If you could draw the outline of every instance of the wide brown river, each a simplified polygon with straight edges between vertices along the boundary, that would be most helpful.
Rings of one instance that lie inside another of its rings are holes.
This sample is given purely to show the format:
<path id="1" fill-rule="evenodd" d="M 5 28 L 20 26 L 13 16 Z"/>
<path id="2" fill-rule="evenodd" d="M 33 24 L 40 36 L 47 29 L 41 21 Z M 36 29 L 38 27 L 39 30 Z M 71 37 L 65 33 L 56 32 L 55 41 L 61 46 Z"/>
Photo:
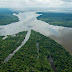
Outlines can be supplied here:
<path id="1" fill-rule="evenodd" d="M 28 31 L 29 27 L 30 28 L 36 31 L 41 33 L 42 34 L 51 38 L 63 46 L 66 50 L 70 52 L 71 55 L 72 53 L 72 28 L 69 28 L 60 26 L 56 26 L 50 25 L 47 23 L 36 19 L 36 17 L 37 17 L 40 15 L 35 13 L 37 12 L 22 12 L 24 13 L 20 13 L 15 16 L 19 16 L 18 17 L 20 21 L 18 22 L 12 23 L 8 25 L 6 25 L 0 26 L 0 36 L 4 36 L 7 37 L 7 35 L 13 35 L 18 33 L 22 31 Z"/>

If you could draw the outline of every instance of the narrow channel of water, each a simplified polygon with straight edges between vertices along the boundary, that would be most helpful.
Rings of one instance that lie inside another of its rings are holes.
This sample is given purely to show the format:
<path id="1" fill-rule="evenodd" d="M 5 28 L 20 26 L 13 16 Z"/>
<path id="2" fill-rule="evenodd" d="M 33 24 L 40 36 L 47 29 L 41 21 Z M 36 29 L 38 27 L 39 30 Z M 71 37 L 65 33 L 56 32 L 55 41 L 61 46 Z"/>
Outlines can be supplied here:
<path id="1" fill-rule="evenodd" d="M 39 43 L 36 43 L 37 53 L 38 57 L 37 58 L 38 61 L 39 57 Z"/>
<path id="2" fill-rule="evenodd" d="M 17 49 L 13 51 L 14 52 L 10 54 L 5 58 L 4 63 L 8 62 L 15 53 L 27 42 L 29 38 L 31 33 L 31 29 L 29 29 L 27 34 L 24 40 L 20 46 L 18 47 L 17 48 Z"/>
<path id="3" fill-rule="evenodd" d="M 56 72 L 56 67 L 55 69 L 54 61 L 50 55 L 47 59 L 48 59 L 48 61 L 51 65 L 52 70 L 55 72 Z"/>

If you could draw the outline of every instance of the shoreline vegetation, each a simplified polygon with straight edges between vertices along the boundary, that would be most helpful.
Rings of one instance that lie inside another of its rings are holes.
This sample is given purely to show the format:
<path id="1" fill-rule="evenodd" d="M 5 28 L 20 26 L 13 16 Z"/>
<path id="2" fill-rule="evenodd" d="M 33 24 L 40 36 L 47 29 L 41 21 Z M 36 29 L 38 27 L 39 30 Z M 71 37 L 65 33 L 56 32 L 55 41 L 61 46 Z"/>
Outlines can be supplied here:
<path id="1" fill-rule="evenodd" d="M 8 72 L 6 71 L 12 72 L 16 71 L 17 72 L 23 72 L 21 71 L 30 72 L 54 72 L 51 67 L 51 65 L 48 61 L 48 58 L 51 57 L 52 57 L 54 64 L 55 67 L 57 72 L 71 72 L 72 70 L 72 56 L 68 53 L 70 52 L 68 52 L 60 45 L 53 40 L 48 37 L 47 37 L 43 35 L 38 32 L 36 32 L 32 30 L 31 29 L 31 34 L 29 39 L 23 47 L 22 45 L 22 48 L 9 60 L 6 64 L 2 63 L 2 60 L 1 62 L 0 71 L 3 72 Z M 38 54 L 36 45 L 37 41 L 39 44 L 39 57 L 38 59 Z M 5 55 L 5 53 L 7 53 L 5 49 L 4 53 L 5 52 L 3 55 Z M 9 40 L 9 37 L 6 39 Z M 20 32 L 20 36 L 22 35 Z M 9 51 L 11 49 L 6 50 Z M 2 58 L 2 54 L 1 56 L 0 54 L 1 58 Z M 4 49 L 6 48 L 1 48 Z M 1 45 L 3 45 L 2 43 Z"/>
<path id="2" fill-rule="evenodd" d="M 13 14 L 17 12 L 10 11 L 12 10 L 5 8 L 7 9 L 3 8 L 0 8 L 0 25 L 7 25 L 11 23 L 18 22 L 19 20 L 17 16 L 13 15 Z"/>
<path id="3" fill-rule="evenodd" d="M 37 19 L 45 22 L 50 24 L 51 25 L 59 26 L 68 27 L 72 28 L 72 14 L 66 13 L 54 13 L 42 12 L 37 12 L 37 14 L 43 14 L 39 16 L 38 15 Z"/>
<path id="4" fill-rule="evenodd" d="M 20 45 L 21 45 L 21 44 L 25 37 L 27 33 L 27 31 L 21 32 L 17 34 L 14 36 L 12 36 L 8 35 L 6 39 L 2 40 L 3 38 L 3 36 L 0 36 L 0 72 L 16 72 L 14 71 L 19 72 L 54 72 L 52 66 L 54 67 L 55 71 L 60 72 L 72 72 L 72 57 L 69 53 L 68 51 L 67 51 L 60 45 L 53 40 L 48 37 L 47 37 L 43 35 L 38 32 L 36 32 L 32 30 L 31 29 L 31 34 L 29 40 L 27 41 L 25 45 L 23 45 L 19 51 L 15 53 L 15 54 L 7 63 L 3 63 L 4 59 L 11 53 Z M 5 15 L 7 12 L 7 17 L 9 14 L 12 18 L 11 14 L 12 16 L 13 12 L 12 13 L 8 11 L 6 12 L 5 12 L 6 10 L 4 11 Z M 8 22 L 13 22 L 9 20 L 13 20 L 8 18 L 10 17 L 6 18 L 10 21 L 5 22 L 5 24 L 8 24 Z M 36 43 L 39 43 L 38 48 L 39 49 L 37 53 L 37 50 Z M 15 21 L 18 19 L 15 17 L 13 18 L 16 18 Z M 1 11 L 3 11 L 2 9 Z M 38 53 L 39 51 L 39 55 Z M 45 15 L 46 17 L 46 14 Z M 43 18 L 44 20 L 44 17 Z"/>
<path id="5" fill-rule="evenodd" d="M 9 35 L 8 35 L 6 39 L 3 40 L 3 36 L 0 36 L 0 64 L 3 60 L 4 61 L 5 58 L 11 53 L 19 46 L 21 45 L 22 41 L 23 41 L 25 36 L 26 36 L 27 32 L 28 31 L 23 31 L 25 32 L 21 32 L 13 36 Z"/>

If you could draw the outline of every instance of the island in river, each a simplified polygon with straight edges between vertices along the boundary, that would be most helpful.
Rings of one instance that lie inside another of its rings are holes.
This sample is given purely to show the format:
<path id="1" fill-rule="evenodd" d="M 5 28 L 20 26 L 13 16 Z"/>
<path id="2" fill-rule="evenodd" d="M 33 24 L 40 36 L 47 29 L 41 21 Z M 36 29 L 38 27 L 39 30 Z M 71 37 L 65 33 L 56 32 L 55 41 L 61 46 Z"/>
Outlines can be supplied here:
<path id="1" fill-rule="evenodd" d="M 70 13 L 55 13 L 43 12 L 36 12 L 39 14 L 43 14 L 36 18 L 39 20 L 44 21 L 50 24 L 50 25 L 54 25 L 67 27 L 72 27 L 72 14 Z"/>
<path id="2" fill-rule="evenodd" d="M 60 45 L 53 40 L 48 37 L 47 37 L 43 35 L 38 32 L 36 32 L 32 30 L 31 29 L 31 34 L 29 40 L 25 43 L 27 44 L 23 45 L 19 51 L 15 53 L 15 54 L 7 63 L 3 63 L 3 57 L 5 58 L 7 54 L 9 54 L 11 50 L 10 51 L 10 47 L 12 49 L 10 46 L 11 43 L 14 43 L 13 50 L 17 47 L 17 43 L 20 43 L 19 42 L 18 38 L 19 39 L 24 39 L 23 36 L 23 34 L 24 36 L 26 32 L 22 32 L 18 34 L 14 37 L 11 37 L 11 36 L 4 40 L 4 41 L 0 41 L 2 44 L 1 46 L 0 44 L 1 53 L 0 57 L 2 60 L 1 59 L 0 71 L 3 72 L 8 72 L 6 71 L 13 72 L 11 71 L 15 72 L 13 71 L 19 72 L 23 72 L 21 71 L 28 72 L 56 72 L 56 71 L 59 72 L 71 72 L 72 70 L 72 66 L 71 68 L 72 64 L 72 56 L 68 53 L 70 52 L 68 52 Z M 39 54 L 38 54 L 36 45 L 37 41 L 39 44 Z M 15 42 L 13 42 L 17 40 L 15 39 L 16 37 L 18 41 L 16 44 Z M 52 59 L 55 61 L 50 62 L 50 58 L 52 61 Z M 11 41 L 8 45 L 8 40 Z M 56 70 L 54 71 L 53 70 L 54 66 Z M 0 39 L 2 40 L 2 38 Z M 3 45 L 4 43 L 4 47 Z M 38 57 L 39 55 L 39 59 Z"/>

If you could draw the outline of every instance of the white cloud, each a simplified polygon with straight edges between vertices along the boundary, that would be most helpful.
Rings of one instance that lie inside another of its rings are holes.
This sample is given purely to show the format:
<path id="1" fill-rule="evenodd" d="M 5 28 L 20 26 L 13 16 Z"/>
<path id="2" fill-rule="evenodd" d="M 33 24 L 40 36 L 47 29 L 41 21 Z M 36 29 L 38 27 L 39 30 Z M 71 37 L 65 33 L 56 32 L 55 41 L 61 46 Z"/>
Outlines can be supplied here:
<path id="1" fill-rule="evenodd" d="M 68 7 L 72 8 L 72 0 L 0 0 L 0 7 L 4 7 L 13 8 L 20 8 L 33 7 L 42 7 L 55 8 L 66 8 L 64 7 L 68 8 Z"/>
<path id="2" fill-rule="evenodd" d="M 62 0 L 60 1 L 67 2 L 72 2 L 72 0 Z"/>

